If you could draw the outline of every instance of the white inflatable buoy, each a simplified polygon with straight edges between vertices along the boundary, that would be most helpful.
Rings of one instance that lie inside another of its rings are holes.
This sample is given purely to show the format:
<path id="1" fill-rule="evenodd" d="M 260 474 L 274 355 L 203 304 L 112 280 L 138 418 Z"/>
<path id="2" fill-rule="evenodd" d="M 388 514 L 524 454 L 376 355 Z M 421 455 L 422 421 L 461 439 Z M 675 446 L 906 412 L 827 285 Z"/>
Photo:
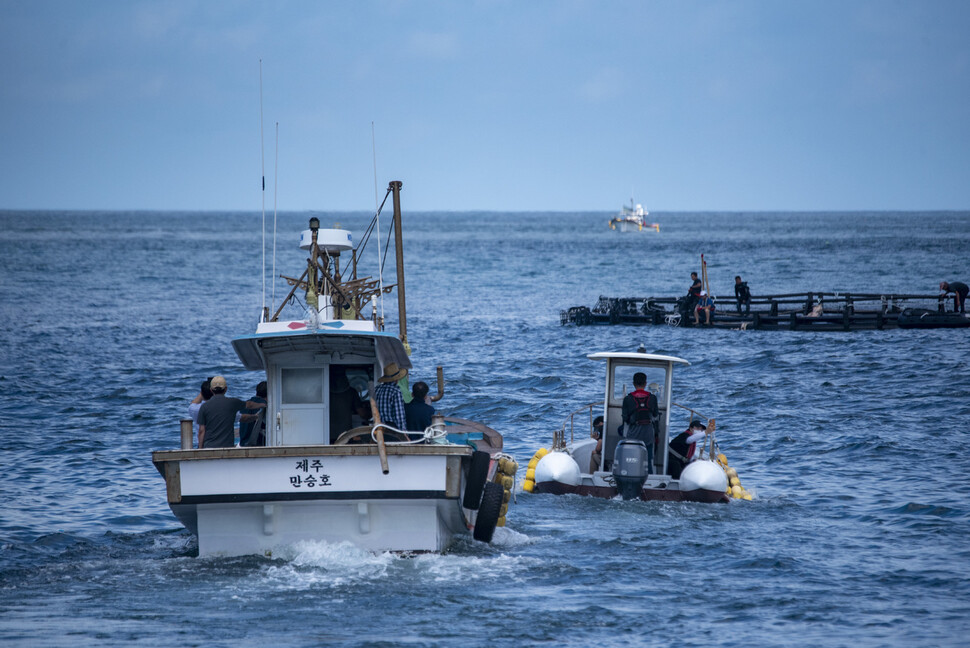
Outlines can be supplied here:
<path id="1" fill-rule="evenodd" d="M 535 467 L 534 479 L 535 483 L 554 481 L 572 486 L 578 486 L 581 482 L 581 473 L 579 465 L 569 454 L 559 451 L 555 451 L 547 454 L 539 460 Z"/>
<path id="2" fill-rule="evenodd" d="M 680 487 L 682 491 L 691 491 L 699 489 L 723 492 L 727 489 L 728 478 L 721 466 L 714 462 L 707 460 L 697 460 L 687 465 L 683 470 L 680 477 Z"/>

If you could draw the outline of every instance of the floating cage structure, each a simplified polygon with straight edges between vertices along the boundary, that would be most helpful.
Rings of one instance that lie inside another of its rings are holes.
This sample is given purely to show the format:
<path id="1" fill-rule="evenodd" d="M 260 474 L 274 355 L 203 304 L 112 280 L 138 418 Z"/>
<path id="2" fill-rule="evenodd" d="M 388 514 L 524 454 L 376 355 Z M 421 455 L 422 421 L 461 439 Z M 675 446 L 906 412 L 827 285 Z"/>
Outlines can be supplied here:
<path id="1" fill-rule="evenodd" d="M 882 293 L 808 292 L 752 296 L 749 304 L 738 313 L 735 299 L 729 298 L 716 301 L 710 325 L 702 323 L 698 328 L 719 328 L 773 330 L 881 330 L 897 328 L 970 328 L 970 318 L 960 313 L 946 312 L 943 295 L 931 295 Z M 693 310 L 687 297 L 613 297 L 601 296 L 594 307 L 576 306 L 560 311 L 560 324 L 581 326 L 606 324 L 695 326 Z"/>

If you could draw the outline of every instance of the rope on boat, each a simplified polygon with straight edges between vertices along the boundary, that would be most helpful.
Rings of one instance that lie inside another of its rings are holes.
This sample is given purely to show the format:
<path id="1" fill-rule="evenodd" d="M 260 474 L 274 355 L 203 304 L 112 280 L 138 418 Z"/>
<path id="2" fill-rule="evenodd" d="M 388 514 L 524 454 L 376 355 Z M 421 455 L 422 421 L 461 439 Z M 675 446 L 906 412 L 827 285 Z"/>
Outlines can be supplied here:
<path id="1" fill-rule="evenodd" d="M 385 440 L 385 445 L 414 445 L 426 443 L 438 443 L 447 436 L 447 431 L 442 427 L 429 426 L 423 432 L 422 438 L 410 439 L 406 441 L 389 441 Z M 378 428 L 398 433 L 406 437 L 410 437 L 414 432 L 398 429 L 384 423 L 379 423 L 371 428 L 371 438 L 376 442 L 376 438 L 375 434 Z"/>

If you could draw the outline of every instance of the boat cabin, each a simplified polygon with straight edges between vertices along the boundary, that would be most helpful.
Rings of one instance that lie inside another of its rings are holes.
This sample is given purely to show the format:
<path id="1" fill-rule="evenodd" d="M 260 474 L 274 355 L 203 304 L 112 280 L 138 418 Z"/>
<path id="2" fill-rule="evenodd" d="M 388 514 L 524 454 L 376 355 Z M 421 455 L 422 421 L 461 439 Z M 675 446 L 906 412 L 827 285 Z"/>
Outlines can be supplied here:
<path id="1" fill-rule="evenodd" d="M 248 370 L 265 370 L 267 383 L 266 446 L 329 445 L 355 426 L 355 405 L 365 401 L 369 385 L 382 375 L 382 367 L 392 363 L 410 370 L 411 364 L 403 345 L 395 335 L 375 330 L 369 321 L 335 320 L 322 323 L 318 329 L 292 329 L 301 322 L 261 323 L 256 334 L 235 339 L 232 345 Z"/>
<path id="2" fill-rule="evenodd" d="M 624 397 L 633 390 L 633 376 L 640 371 L 647 376 L 647 389 L 657 397 L 659 416 L 655 424 L 656 440 L 652 474 L 666 474 L 667 446 L 670 421 L 672 377 L 675 364 L 690 365 L 687 361 L 677 357 L 636 352 L 600 352 L 587 355 L 589 359 L 606 362 L 605 396 L 601 412 L 604 418 L 603 445 L 600 464 L 596 472 L 610 472 L 616 446 L 620 439 L 623 427 L 622 408 Z M 585 443 L 574 447 L 573 456 L 581 467 L 589 466 L 594 444 Z M 578 453 L 587 448 L 588 452 L 581 457 Z"/>

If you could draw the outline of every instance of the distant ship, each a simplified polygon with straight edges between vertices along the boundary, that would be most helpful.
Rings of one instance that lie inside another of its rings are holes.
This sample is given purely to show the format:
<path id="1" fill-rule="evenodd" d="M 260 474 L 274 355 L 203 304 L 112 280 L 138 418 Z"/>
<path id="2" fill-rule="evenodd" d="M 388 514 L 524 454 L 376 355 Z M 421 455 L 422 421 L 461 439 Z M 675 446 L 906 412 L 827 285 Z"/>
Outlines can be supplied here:
<path id="1" fill-rule="evenodd" d="M 619 215 L 611 219 L 609 223 L 611 229 L 623 232 L 634 231 L 652 231 L 659 232 L 659 223 L 647 223 L 646 219 L 649 213 L 641 204 L 634 204 L 632 197 L 630 206 L 623 206 Z"/>

